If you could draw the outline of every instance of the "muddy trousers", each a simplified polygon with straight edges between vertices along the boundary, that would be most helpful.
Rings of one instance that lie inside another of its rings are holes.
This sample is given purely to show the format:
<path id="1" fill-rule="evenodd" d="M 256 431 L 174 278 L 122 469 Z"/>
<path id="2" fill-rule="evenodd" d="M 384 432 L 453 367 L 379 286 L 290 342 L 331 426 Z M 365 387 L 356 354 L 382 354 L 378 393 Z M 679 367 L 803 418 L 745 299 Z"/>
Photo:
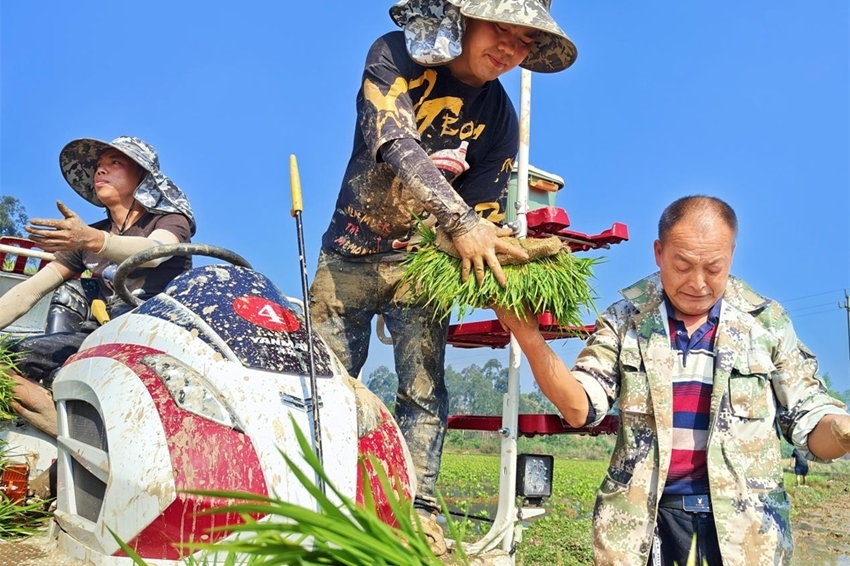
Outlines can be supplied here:
<path id="1" fill-rule="evenodd" d="M 682 509 L 659 507 L 656 530 L 656 541 L 648 565 L 653 566 L 680 566 L 693 563 L 702 566 L 722 566 L 722 562 L 713 515 L 709 513 L 687 511 Z M 694 562 L 688 562 L 694 538 L 696 538 Z"/>
<path id="2" fill-rule="evenodd" d="M 392 337 L 395 367 L 399 382 L 395 408 L 395 417 L 411 453 L 417 478 L 416 507 L 438 511 L 435 489 L 448 420 L 448 395 L 445 384 L 444 373 L 448 318 L 441 322 L 436 321 L 432 310 L 406 303 L 398 287 L 402 266 L 397 262 L 362 262 L 348 261 L 335 254 L 321 251 L 316 272 L 310 291 L 310 306 L 313 329 L 318 332 L 352 377 L 358 378 L 367 357 L 372 331 L 372 322 L 376 315 L 382 315 L 387 329 Z"/>

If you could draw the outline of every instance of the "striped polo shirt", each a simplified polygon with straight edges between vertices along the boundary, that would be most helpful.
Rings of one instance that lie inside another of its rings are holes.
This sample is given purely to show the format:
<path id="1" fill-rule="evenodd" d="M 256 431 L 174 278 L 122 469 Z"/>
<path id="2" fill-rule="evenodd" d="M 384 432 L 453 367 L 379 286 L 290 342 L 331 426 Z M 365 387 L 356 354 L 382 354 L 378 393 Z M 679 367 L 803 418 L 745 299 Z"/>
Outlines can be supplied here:
<path id="1" fill-rule="evenodd" d="M 709 311 L 707 320 L 690 337 L 683 322 L 674 317 L 672 305 L 665 294 L 665 302 L 668 314 L 668 328 L 675 359 L 672 377 L 673 399 L 673 447 L 667 480 L 664 491 L 664 495 L 684 495 L 708 493 L 707 456 L 707 446 L 714 367 L 714 342 L 722 299 L 716 302 Z"/>

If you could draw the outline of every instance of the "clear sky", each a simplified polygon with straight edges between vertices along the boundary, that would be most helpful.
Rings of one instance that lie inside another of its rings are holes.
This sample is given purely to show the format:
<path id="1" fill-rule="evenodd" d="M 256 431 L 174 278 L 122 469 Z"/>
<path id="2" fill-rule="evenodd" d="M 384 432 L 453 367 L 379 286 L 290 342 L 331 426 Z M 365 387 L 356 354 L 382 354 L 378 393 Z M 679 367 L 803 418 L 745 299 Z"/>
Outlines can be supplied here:
<path id="1" fill-rule="evenodd" d="M 574 67 L 553 75 L 533 74 L 530 162 L 566 179 L 556 204 L 568 211 L 574 231 L 597 233 L 620 221 L 629 227 L 630 241 L 593 254 L 605 257 L 594 282 L 602 309 L 618 298 L 617 290 L 654 271 L 652 244 L 660 211 L 675 198 L 698 192 L 726 199 L 739 212 L 740 232 L 733 272 L 789 309 L 801 339 L 816 353 L 837 390 L 850 390 L 850 345 L 844 290 L 850 288 L 850 9 L 846 0 L 743 2 L 724 0 L 709 2 L 603 2 L 554 0 L 553 15 L 578 46 Z M 241 254 L 289 295 L 302 297 L 295 223 L 290 214 L 288 155 L 297 155 L 304 195 L 304 223 L 308 276 L 312 281 L 322 233 L 327 226 L 352 141 L 355 96 L 366 51 L 376 37 L 395 28 L 387 14 L 390 2 L 371 0 L 201 2 L 153 0 L 142 2 L 1 2 L 0 7 L 0 194 L 18 197 L 31 217 L 55 217 L 54 201 L 61 199 L 90 223 L 103 214 L 77 196 L 60 176 L 57 154 L 66 142 L 83 136 L 109 140 L 120 135 L 136 135 L 156 146 L 164 171 L 190 196 L 199 225 L 195 241 L 223 246 Z M 497 356 L 507 366 L 507 350 L 448 348 L 448 361 L 456 370 Z M 392 363 L 392 349 L 375 341 L 364 373 Z M 520 74 L 518 69 L 501 79 L 518 107 Z M 579 345 L 572 339 L 555 346 L 571 364 Z M 531 387 L 524 364 L 523 389 Z M 483 310 L 470 319 L 492 318 Z"/>

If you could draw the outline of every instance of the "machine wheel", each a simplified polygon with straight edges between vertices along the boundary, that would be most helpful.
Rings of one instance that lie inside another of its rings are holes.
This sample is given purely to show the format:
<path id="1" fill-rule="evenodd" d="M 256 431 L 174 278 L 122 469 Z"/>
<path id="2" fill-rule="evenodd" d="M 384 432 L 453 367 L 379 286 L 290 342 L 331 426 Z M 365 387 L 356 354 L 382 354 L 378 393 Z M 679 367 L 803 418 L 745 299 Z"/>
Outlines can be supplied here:
<path id="1" fill-rule="evenodd" d="M 179 243 L 158 246 L 139 252 L 125 259 L 117 268 L 113 282 L 116 294 L 129 305 L 137 306 L 144 302 L 139 298 L 131 294 L 126 285 L 127 276 L 142 265 L 150 261 L 164 257 L 182 255 L 192 256 L 196 255 L 216 258 L 223 260 L 240 267 L 252 268 L 251 264 L 241 256 L 227 249 L 206 244 L 190 243 Z"/>

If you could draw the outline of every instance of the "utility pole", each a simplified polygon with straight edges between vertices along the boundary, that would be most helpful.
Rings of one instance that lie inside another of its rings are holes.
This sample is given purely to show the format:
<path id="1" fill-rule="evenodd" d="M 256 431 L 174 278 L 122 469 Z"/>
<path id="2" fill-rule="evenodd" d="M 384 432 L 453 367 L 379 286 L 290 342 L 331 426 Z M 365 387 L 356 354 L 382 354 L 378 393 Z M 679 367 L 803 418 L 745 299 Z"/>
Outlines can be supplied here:
<path id="1" fill-rule="evenodd" d="M 845 300 L 843 305 L 839 303 L 838 307 L 846 310 L 848 318 L 848 351 L 850 354 L 850 296 L 846 288 L 845 291 Z"/>

